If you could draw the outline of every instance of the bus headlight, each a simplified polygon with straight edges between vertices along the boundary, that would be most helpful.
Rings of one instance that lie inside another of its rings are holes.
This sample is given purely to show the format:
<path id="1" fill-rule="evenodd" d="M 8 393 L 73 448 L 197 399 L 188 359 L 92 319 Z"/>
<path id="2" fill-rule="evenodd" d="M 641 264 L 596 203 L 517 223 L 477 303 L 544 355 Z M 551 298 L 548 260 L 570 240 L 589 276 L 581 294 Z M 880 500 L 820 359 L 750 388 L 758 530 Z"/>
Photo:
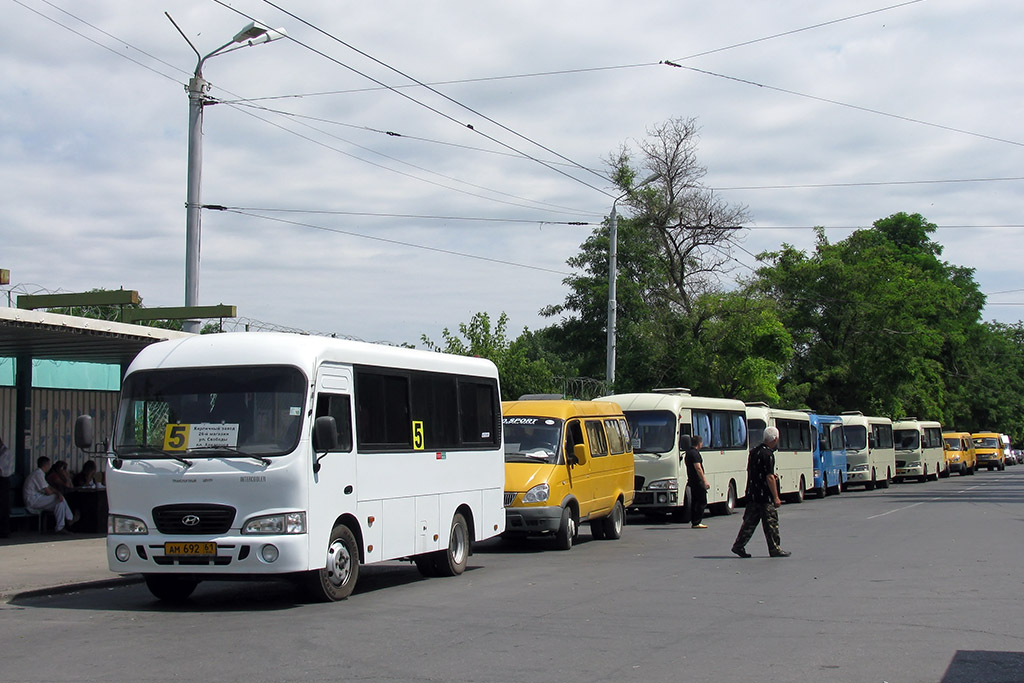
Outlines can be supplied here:
<path id="1" fill-rule="evenodd" d="M 916 462 L 907 463 L 906 467 L 909 469 L 910 468 L 919 468 L 922 466 L 920 461 Z"/>
<path id="2" fill-rule="evenodd" d="M 268 535 L 293 534 L 306 534 L 306 516 L 304 512 L 292 512 L 252 518 L 245 523 L 241 530 L 241 534 Z"/>
<path id="3" fill-rule="evenodd" d="M 535 486 L 525 493 L 522 500 L 523 503 L 542 503 L 548 500 L 550 491 L 548 483 L 543 483 Z"/>
<path id="4" fill-rule="evenodd" d="M 862 464 L 855 465 L 849 469 L 850 472 L 865 472 L 869 470 L 869 465 L 866 463 Z"/>
<path id="5" fill-rule="evenodd" d="M 648 486 L 648 490 L 678 490 L 678 480 L 674 479 L 664 479 L 651 482 Z"/>
<path id="6" fill-rule="evenodd" d="M 123 534 L 148 534 L 148 526 L 140 519 L 128 516 L 114 515 L 108 515 L 108 533 L 120 535 Z"/>

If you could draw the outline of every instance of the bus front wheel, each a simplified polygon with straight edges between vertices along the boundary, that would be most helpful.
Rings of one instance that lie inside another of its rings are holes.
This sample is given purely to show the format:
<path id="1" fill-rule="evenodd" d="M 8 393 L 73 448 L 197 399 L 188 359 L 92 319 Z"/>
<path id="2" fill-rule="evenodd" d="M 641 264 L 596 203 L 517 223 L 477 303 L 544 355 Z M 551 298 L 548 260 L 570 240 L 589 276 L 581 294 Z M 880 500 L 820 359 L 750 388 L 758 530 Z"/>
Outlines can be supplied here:
<path id="1" fill-rule="evenodd" d="M 352 592 L 358 579 L 359 569 L 359 549 L 355 536 L 347 526 L 339 523 L 332 531 L 327 549 L 324 567 L 309 573 L 307 586 L 310 596 L 316 600 L 326 602 L 342 600 L 348 597 Z"/>
<path id="2" fill-rule="evenodd" d="M 161 574 L 145 574 L 144 578 L 148 589 L 158 600 L 171 603 L 181 603 L 188 599 L 195 589 L 199 582 L 196 578 Z"/>

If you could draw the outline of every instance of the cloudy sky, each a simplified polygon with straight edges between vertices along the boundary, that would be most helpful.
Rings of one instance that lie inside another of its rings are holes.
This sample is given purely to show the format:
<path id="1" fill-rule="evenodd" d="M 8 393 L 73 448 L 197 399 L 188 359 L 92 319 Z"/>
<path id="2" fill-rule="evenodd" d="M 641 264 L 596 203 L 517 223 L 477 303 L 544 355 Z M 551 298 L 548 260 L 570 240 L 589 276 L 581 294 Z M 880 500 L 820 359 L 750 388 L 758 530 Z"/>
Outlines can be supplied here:
<path id="1" fill-rule="evenodd" d="M 217 104 L 205 108 L 202 202 L 232 209 L 203 212 L 200 304 L 236 304 L 240 322 L 399 343 L 434 338 L 480 311 L 509 314 L 511 334 L 552 324 L 537 311 L 565 298 L 566 262 L 593 228 L 609 212 L 614 196 L 603 159 L 671 117 L 696 118 L 706 182 L 726 201 L 747 206 L 752 219 L 731 275 L 748 275 L 758 253 L 788 243 L 810 250 L 816 224 L 834 241 L 897 211 L 918 212 L 941 227 L 935 236 L 949 262 L 971 267 L 989 302 L 984 317 L 1010 323 L 1024 317 L 1024 215 L 1024 130 L 1024 3 L 991 0 L 696 2 L 691 0 L 447 2 L 278 0 L 90 0 L 1 0 L 7 21 L 0 58 L 0 196 L 4 205 L 0 266 L 11 271 L 10 295 L 124 287 L 138 290 L 147 306 L 181 306 L 184 299 L 185 212 L 188 100 L 183 86 L 196 68 L 196 54 L 164 13 L 168 13 L 202 55 L 217 49 L 252 19 L 287 30 L 289 38 L 212 57 L 202 68 Z"/>

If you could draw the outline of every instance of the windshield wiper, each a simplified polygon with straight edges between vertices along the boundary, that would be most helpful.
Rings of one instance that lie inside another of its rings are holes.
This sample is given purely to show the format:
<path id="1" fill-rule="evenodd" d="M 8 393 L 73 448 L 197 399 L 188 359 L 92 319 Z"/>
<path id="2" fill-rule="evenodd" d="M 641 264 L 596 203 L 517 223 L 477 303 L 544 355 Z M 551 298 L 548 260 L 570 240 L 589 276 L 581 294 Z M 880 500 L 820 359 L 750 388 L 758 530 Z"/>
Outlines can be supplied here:
<path id="1" fill-rule="evenodd" d="M 145 445 L 134 445 L 132 446 L 122 446 L 121 449 L 115 449 L 115 454 L 120 458 L 137 458 L 144 454 L 155 455 L 163 459 L 173 459 L 183 464 L 187 467 L 191 467 L 193 462 L 183 457 L 165 451 L 155 446 Z"/>
<path id="2" fill-rule="evenodd" d="M 237 447 L 225 446 L 205 446 L 188 449 L 190 453 L 201 452 L 206 452 L 214 454 L 220 453 L 224 453 L 246 457 L 257 461 L 264 465 L 269 465 L 273 462 L 268 458 L 259 455 L 247 453 L 238 449 Z"/>

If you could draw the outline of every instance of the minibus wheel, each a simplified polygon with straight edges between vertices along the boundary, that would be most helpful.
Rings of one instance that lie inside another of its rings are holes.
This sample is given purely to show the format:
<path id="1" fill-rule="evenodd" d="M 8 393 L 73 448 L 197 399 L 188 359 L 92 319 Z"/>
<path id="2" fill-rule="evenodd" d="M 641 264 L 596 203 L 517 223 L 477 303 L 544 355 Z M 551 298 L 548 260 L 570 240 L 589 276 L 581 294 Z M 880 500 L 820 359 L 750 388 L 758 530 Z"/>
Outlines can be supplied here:
<path id="1" fill-rule="evenodd" d="M 625 513 L 621 500 L 616 500 L 610 515 L 600 520 L 604 530 L 604 537 L 610 540 L 615 540 L 620 539 L 625 521 Z"/>
<path id="2" fill-rule="evenodd" d="M 351 594 L 358 579 L 359 569 L 359 550 L 355 536 L 347 526 L 339 523 L 332 531 L 327 549 L 324 567 L 308 574 L 307 587 L 311 597 L 316 600 L 326 602 L 342 600 Z"/>
<path id="3" fill-rule="evenodd" d="M 192 577 L 158 574 L 145 574 L 144 578 L 148 589 L 159 600 L 171 603 L 181 603 L 188 599 L 200 581 Z"/>
<path id="4" fill-rule="evenodd" d="M 569 550 L 572 548 L 574 539 L 576 535 L 576 521 L 572 511 L 567 505 L 562 511 L 560 525 L 555 535 L 555 547 L 559 550 Z"/>

